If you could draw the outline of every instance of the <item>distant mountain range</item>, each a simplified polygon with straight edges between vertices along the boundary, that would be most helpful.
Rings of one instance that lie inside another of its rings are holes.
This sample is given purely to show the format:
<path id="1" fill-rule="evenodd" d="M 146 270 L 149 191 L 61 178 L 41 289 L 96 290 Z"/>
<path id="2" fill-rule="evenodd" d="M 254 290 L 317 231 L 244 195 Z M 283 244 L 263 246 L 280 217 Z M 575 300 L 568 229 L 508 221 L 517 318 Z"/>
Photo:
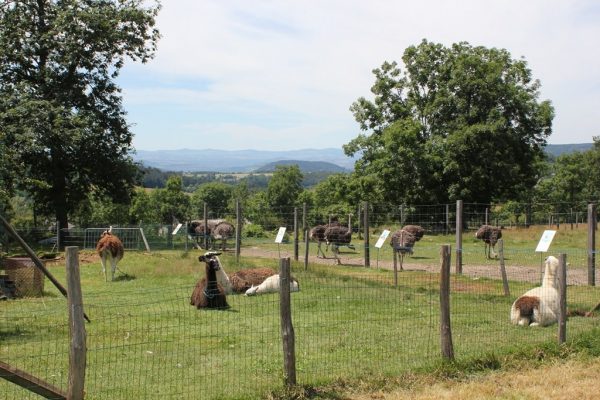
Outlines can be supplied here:
<path id="1" fill-rule="evenodd" d="M 308 149 L 285 151 L 239 150 L 222 150 L 208 149 L 194 150 L 190 149 L 172 150 L 159 150 L 153 151 L 139 150 L 133 156 L 134 160 L 142 163 L 146 166 L 168 171 L 205 172 L 224 172 L 229 173 L 238 172 L 242 173 L 255 172 L 260 169 L 268 168 L 272 171 L 277 163 L 290 164 L 305 161 L 305 167 L 317 172 L 340 172 L 353 170 L 354 159 L 346 156 L 341 149 L 331 148 L 323 149 Z"/>
<path id="2" fill-rule="evenodd" d="M 345 155 L 341 149 L 333 148 L 323 149 L 306 149 L 286 151 L 239 150 L 191 149 L 146 151 L 148 150 L 139 150 L 133 156 L 134 160 L 142 163 L 146 166 L 160 169 L 165 171 L 244 173 L 255 172 L 272 172 L 276 165 L 285 165 L 298 164 L 302 172 L 345 172 L 353 170 L 355 159 Z M 580 144 L 549 144 L 546 148 L 547 153 L 556 157 L 565 153 L 588 150 L 593 146 L 591 142 Z"/>

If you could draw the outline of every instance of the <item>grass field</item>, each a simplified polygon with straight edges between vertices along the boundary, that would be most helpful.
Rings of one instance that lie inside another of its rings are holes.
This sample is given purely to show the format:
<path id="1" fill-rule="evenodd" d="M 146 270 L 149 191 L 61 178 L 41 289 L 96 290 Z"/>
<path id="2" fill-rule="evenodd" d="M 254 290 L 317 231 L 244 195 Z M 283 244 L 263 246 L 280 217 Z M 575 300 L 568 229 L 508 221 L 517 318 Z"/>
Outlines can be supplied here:
<path id="1" fill-rule="evenodd" d="M 197 310 L 188 303 L 195 282 L 203 275 L 203 266 L 196 261 L 199 251 L 128 252 L 120 265 L 119 280 L 105 284 L 98 258 L 92 252 L 80 252 L 81 278 L 86 312 L 92 321 L 87 326 L 88 365 L 86 379 L 87 399 L 161 398 L 186 399 L 253 399 L 280 392 L 283 385 L 282 365 L 283 361 L 279 322 L 279 299 L 277 295 L 250 297 L 238 295 L 227 296 L 231 308 L 224 311 Z M 300 283 L 301 291 L 292 295 L 292 310 L 295 333 L 298 383 L 307 387 L 317 387 L 335 382 L 357 382 L 431 368 L 440 362 L 439 335 L 439 275 L 433 272 L 414 270 L 403 272 L 396 288 L 391 270 L 359 267 L 355 265 L 336 266 L 311 263 L 307 272 L 300 263 L 293 263 L 293 273 Z M 68 326 L 65 301 L 46 280 L 46 296 L 0 303 L 0 360 L 27 371 L 60 387 L 65 388 L 68 357 Z M 478 277 L 453 275 L 452 281 L 452 328 L 457 360 L 470 360 L 490 354 L 510 354 L 521 348 L 556 341 L 556 326 L 543 329 L 518 329 L 508 324 L 508 312 L 514 297 L 504 297 L 500 280 Z M 243 257 L 238 264 L 232 255 L 221 256 L 227 272 L 254 266 L 278 267 L 277 255 L 290 256 L 290 245 L 277 245 L 266 241 L 245 244 L 275 254 L 274 258 Z M 519 256 L 519 265 L 539 266 L 539 255 L 534 252 L 540 231 L 505 230 L 505 249 L 511 249 L 515 255 L 532 253 L 531 260 Z M 454 237 L 426 236 L 417 246 L 410 263 L 439 263 L 439 245 L 453 241 Z M 595 287 L 571 286 L 567 292 L 570 307 L 589 309 L 600 300 L 600 293 Z M 567 249 L 585 252 L 585 229 L 559 231 L 550 250 Z M 596 318 L 570 318 L 567 335 L 574 337 L 599 326 Z M 4 381 L 0 381 L 0 399 L 36 398 Z M 465 249 L 473 248 L 473 264 L 496 265 L 483 257 L 483 244 L 464 237 Z M 64 281 L 64 259 L 48 267 L 60 281 Z M 532 285 L 513 278 L 510 283 L 512 293 L 521 293 Z M 360 254 L 348 255 L 360 259 Z"/>

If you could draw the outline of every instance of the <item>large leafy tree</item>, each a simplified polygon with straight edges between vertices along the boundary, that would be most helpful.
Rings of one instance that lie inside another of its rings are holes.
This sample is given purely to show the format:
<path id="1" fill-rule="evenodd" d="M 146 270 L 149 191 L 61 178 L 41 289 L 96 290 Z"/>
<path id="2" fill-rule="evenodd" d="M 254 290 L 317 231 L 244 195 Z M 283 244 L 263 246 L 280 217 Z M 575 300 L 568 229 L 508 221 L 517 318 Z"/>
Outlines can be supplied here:
<path id="1" fill-rule="evenodd" d="M 212 182 L 201 185 L 192 195 L 191 201 L 193 209 L 194 217 L 203 217 L 204 202 L 207 204 L 207 208 L 213 212 L 216 212 L 217 216 L 222 216 L 228 212 L 228 207 L 233 194 L 233 188 L 232 186 L 222 182 Z"/>
<path id="2" fill-rule="evenodd" d="M 93 191 L 99 198 L 106 196 L 117 202 L 127 202 L 133 187 L 136 169 L 129 155 L 132 148 L 132 134 L 126 121 L 120 91 L 115 81 L 126 59 L 146 62 L 153 56 L 159 35 L 154 26 L 159 5 L 140 0 L 15 0 L 0 2 L 0 145 L 15 149 L 13 161 L 16 167 L 22 166 L 16 184 L 31 194 L 38 209 L 56 217 L 61 228 L 66 228 L 69 214 Z"/>
<path id="3" fill-rule="evenodd" d="M 485 202 L 518 198 L 529 192 L 539 177 L 539 163 L 544 157 L 543 148 L 551 131 L 553 108 L 549 101 L 538 101 L 540 82 L 533 80 L 525 60 L 514 60 L 506 50 L 472 46 L 464 42 L 447 47 L 424 40 L 419 45 L 407 48 L 402 58 L 405 67 L 402 71 L 396 62 L 386 62 L 379 68 L 374 70 L 375 82 L 371 90 L 375 99 L 359 98 L 350 108 L 362 130 L 367 131 L 343 147 L 347 155 L 361 154 L 361 158 L 356 162 L 355 171 L 361 180 L 376 182 L 376 188 L 383 200 L 391 203 L 410 202 L 414 203 L 445 202 L 460 199 L 472 202 Z"/>

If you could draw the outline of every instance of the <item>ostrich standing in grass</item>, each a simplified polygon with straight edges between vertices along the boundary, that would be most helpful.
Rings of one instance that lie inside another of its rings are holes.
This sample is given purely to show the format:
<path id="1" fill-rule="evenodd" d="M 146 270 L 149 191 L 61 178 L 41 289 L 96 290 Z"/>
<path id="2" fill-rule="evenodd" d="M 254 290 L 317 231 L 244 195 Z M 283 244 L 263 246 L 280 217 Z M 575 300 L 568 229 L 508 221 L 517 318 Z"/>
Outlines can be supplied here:
<path id="1" fill-rule="evenodd" d="M 403 228 L 393 233 L 391 237 L 390 243 L 395 253 L 400 253 L 400 270 L 403 271 L 403 259 L 405 254 L 413 254 L 413 250 L 414 244 L 418 241 L 417 236 Z"/>
<path id="2" fill-rule="evenodd" d="M 326 242 L 324 234 L 327 227 L 326 225 L 317 225 L 310 229 L 309 234 L 309 240 L 317 242 L 317 257 L 319 257 L 319 252 L 325 259 L 325 254 L 321 247 L 322 243 Z"/>
<path id="3" fill-rule="evenodd" d="M 411 234 L 415 237 L 415 241 L 419 241 L 424 236 L 425 230 L 424 228 L 418 225 L 406 225 L 400 229 Z"/>
<path id="4" fill-rule="evenodd" d="M 113 281 L 118 262 L 123 258 L 124 252 L 124 247 L 121 241 L 117 236 L 112 234 L 112 225 L 110 228 L 102 233 L 96 247 L 96 251 L 101 258 L 102 270 L 105 277 L 105 281 L 108 281 L 106 270 L 106 265 L 107 259 L 110 259 L 111 265 L 111 281 Z"/>
<path id="5" fill-rule="evenodd" d="M 480 240 L 484 241 L 485 245 L 484 251 L 488 259 L 495 258 L 497 255 L 494 250 L 494 248 L 498 240 L 502 237 L 502 233 L 500 228 L 488 225 L 482 225 L 475 234 L 475 237 Z"/>
<path id="6" fill-rule="evenodd" d="M 234 226 L 230 223 L 225 221 L 222 221 L 215 226 L 212 231 L 212 235 L 215 240 L 221 240 L 221 250 L 226 250 L 227 239 L 231 238 L 235 235 L 235 230 Z"/>
<path id="7" fill-rule="evenodd" d="M 338 265 L 342 263 L 339 258 L 339 246 L 346 246 L 350 245 L 351 240 L 352 230 L 347 227 L 339 225 L 330 226 L 325 229 L 324 235 L 327 245 L 331 244 L 333 253 L 335 258 Z"/>

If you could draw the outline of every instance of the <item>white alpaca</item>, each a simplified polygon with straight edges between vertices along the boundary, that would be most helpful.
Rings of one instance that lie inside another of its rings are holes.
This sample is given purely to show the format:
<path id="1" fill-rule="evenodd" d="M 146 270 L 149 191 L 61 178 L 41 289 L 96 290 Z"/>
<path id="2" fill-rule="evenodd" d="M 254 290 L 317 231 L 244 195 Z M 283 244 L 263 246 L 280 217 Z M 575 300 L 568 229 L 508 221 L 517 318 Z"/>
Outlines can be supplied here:
<path id="1" fill-rule="evenodd" d="M 254 295 L 258 295 L 268 293 L 272 293 L 279 292 L 280 286 L 280 279 L 278 274 L 269 277 L 264 280 L 261 284 L 257 286 L 253 286 L 244 293 L 248 296 Z M 299 283 L 293 277 L 290 283 L 290 292 L 295 292 L 299 291 Z"/>
<path id="2" fill-rule="evenodd" d="M 545 265 L 545 269 L 542 286 L 531 289 L 518 298 L 513 304 L 511 308 L 511 320 L 512 324 L 523 326 L 546 326 L 557 322 L 559 310 L 559 296 L 557 288 L 557 275 L 559 262 L 556 257 L 550 256 L 546 260 Z"/>

